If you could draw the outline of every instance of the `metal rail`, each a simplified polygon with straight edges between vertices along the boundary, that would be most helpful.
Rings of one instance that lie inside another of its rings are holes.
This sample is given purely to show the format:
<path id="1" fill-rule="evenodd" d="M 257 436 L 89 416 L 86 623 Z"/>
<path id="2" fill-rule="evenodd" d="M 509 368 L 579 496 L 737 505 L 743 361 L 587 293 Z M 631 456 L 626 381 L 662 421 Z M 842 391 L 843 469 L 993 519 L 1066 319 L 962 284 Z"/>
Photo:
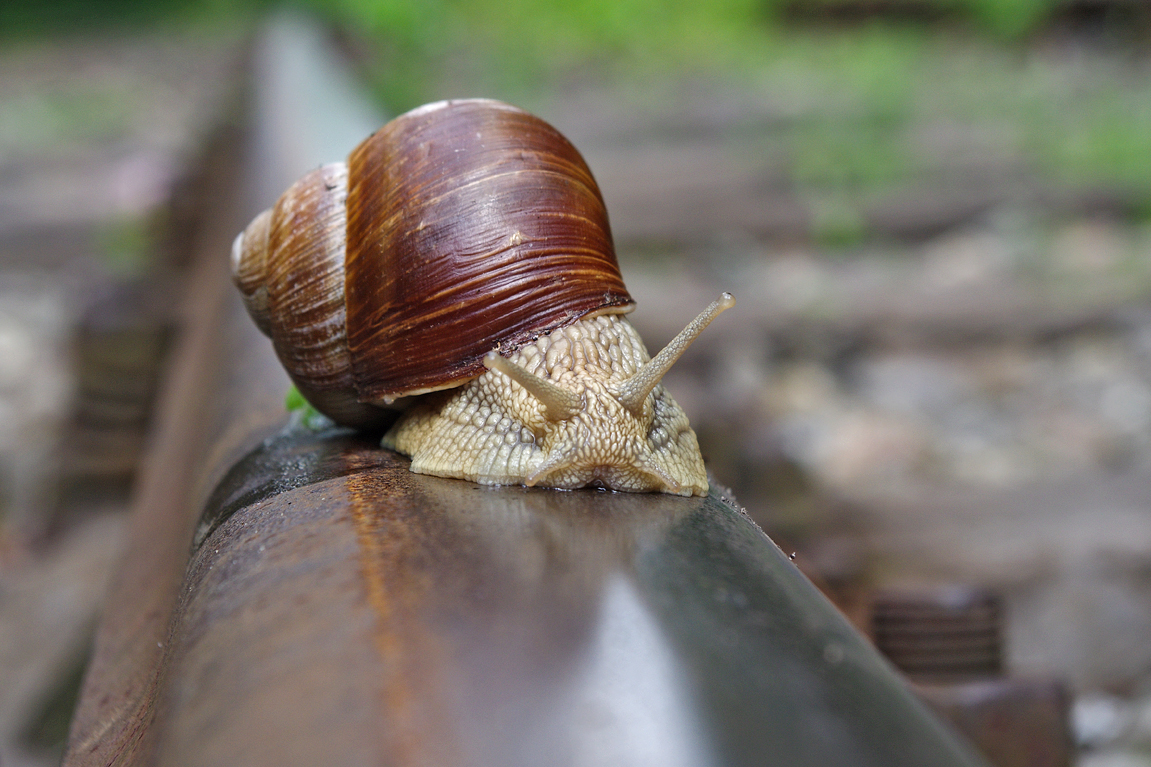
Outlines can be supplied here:
<path id="1" fill-rule="evenodd" d="M 216 207 L 199 250 L 187 317 L 134 505 L 130 551 L 111 595 L 72 730 L 65 765 L 683 765 L 976 765 L 982 763 L 929 714 L 893 670 L 731 500 L 715 493 L 705 498 L 484 487 L 409 473 L 405 460 L 378 448 L 374 439 L 339 430 L 315 433 L 286 424 L 281 402 L 287 380 L 225 282 L 227 244 L 251 213 L 236 195 L 241 165 L 221 156 Z M 291 179 L 268 178 L 301 155 L 280 132 L 291 116 L 313 110 L 289 91 L 261 102 L 262 204 Z M 306 58 L 315 40 L 283 21 L 264 41 L 255 82 L 269 95 L 280 65 L 318 71 Z"/>

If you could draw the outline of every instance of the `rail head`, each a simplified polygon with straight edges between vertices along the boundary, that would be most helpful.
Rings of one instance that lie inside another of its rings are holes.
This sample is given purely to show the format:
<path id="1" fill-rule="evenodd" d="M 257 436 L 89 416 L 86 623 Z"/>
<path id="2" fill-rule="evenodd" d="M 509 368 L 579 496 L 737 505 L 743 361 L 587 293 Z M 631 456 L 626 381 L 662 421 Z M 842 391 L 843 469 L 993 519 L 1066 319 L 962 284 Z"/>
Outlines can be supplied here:
<path id="1" fill-rule="evenodd" d="M 374 438 L 341 430 L 315 432 L 289 427 L 255 447 L 230 468 L 207 503 L 173 623 L 164 676 L 174 681 L 156 700 L 165 718 L 161 762 L 215 764 L 248 743 L 266 744 L 260 763 L 291 764 L 322 756 L 326 763 L 352 763 L 366 753 L 402 764 L 825 765 L 829 764 L 964 765 L 977 763 L 924 709 L 889 666 L 731 499 L 714 492 L 706 498 L 485 486 L 412 474 L 404 458 L 380 449 Z"/>

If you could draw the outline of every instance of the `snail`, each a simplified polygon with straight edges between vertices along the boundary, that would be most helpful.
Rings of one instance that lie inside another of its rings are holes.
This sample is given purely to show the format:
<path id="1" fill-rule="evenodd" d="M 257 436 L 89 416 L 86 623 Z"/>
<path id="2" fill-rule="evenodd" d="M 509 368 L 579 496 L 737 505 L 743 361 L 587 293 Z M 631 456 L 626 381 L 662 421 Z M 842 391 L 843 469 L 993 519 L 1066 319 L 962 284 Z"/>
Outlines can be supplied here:
<path id="1" fill-rule="evenodd" d="M 653 359 L 625 315 L 635 307 L 622 280 L 600 191 L 580 154 L 557 130 L 536 116 L 498 101 L 476 99 L 429 103 L 391 121 L 350 152 L 347 162 L 321 166 L 294 184 L 236 238 L 232 252 L 233 278 L 255 323 L 268 337 L 301 394 L 318 410 L 337 423 L 360 428 L 389 428 L 381 444 L 411 457 L 411 471 L 482 483 L 574 488 L 593 486 L 623 491 L 705 495 L 709 486 L 696 438 L 684 413 L 659 382 L 666 371 L 715 316 L 735 303 L 728 293 L 712 304 Z"/>

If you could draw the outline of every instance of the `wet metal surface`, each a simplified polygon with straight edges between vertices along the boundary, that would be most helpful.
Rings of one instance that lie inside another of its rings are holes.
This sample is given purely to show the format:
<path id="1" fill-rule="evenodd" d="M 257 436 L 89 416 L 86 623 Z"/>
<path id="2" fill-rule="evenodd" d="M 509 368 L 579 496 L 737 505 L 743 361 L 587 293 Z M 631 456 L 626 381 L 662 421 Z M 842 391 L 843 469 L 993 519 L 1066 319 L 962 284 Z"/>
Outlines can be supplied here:
<path id="1" fill-rule="evenodd" d="M 212 492 L 204 508 L 193 543 L 198 548 L 211 533 L 237 511 L 267 498 L 289 490 L 375 466 L 386 460 L 387 454 L 378 449 L 379 436 L 360 434 L 348 429 L 336 428 L 314 435 L 317 439 L 301 439 L 299 434 L 286 428 L 280 433 L 270 436 L 229 467 Z"/>
<path id="2" fill-rule="evenodd" d="M 370 440 L 341 433 L 286 432 L 271 438 L 237 464 L 209 503 L 216 526 L 194 553 L 181 594 L 159 706 L 159 763 L 527 765 L 693 765 L 724 764 L 853 765 L 972 764 L 859 635 L 746 517 L 722 499 L 491 487 L 410 474 L 405 460 L 374 447 Z M 285 481 L 285 464 L 299 472 Z"/>

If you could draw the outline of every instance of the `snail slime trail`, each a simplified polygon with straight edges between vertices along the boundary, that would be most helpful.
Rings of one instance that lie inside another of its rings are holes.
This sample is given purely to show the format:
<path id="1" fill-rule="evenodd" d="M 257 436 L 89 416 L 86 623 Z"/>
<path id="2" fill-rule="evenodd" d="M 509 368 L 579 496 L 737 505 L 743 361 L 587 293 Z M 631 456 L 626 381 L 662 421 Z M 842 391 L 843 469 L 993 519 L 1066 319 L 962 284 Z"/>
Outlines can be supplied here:
<path id="1" fill-rule="evenodd" d="M 344 162 L 323 166 L 299 180 L 237 237 L 232 250 L 233 276 L 251 316 L 273 345 L 298 390 L 315 408 L 339 424 L 370 430 L 394 422 L 382 444 L 412 457 L 411 471 L 495 485 L 519 484 L 561 488 L 596 486 L 622 491 L 704 495 L 709 487 L 698 443 L 685 414 L 659 382 L 665 373 L 713 318 L 735 303 L 725 292 L 652 359 L 626 316 L 635 306 L 621 278 L 602 195 L 581 155 L 560 133 L 541 119 L 502 102 L 476 99 L 431 103 L 398 117 L 360 144 Z"/>

